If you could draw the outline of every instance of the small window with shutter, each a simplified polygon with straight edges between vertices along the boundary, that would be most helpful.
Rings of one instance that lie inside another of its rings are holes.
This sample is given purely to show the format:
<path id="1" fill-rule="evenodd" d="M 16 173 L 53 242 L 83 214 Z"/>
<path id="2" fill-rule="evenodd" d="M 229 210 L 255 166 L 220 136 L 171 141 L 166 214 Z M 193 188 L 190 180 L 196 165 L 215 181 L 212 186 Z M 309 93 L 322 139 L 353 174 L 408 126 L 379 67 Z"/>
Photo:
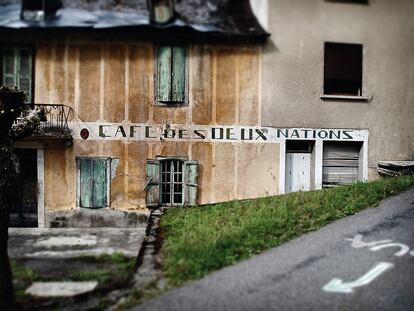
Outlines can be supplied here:
<path id="1" fill-rule="evenodd" d="M 111 159 L 108 158 L 77 157 L 78 175 L 78 206 L 85 208 L 89 208 L 94 209 L 98 208 L 109 207 L 110 163 Z"/>
<path id="2" fill-rule="evenodd" d="M 27 102 L 32 102 L 32 50 L 29 48 L 12 47 L 8 48 L 5 48 L 1 51 L 2 59 L 1 65 L 2 69 L 2 84 L 6 86 L 12 87 L 16 87 L 24 91 L 27 97 Z"/>
<path id="3" fill-rule="evenodd" d="M 172 46 L 162 46 L 157 49 L 157 77 L 156 100 L 159 104 L 172 105 L 180 105 L 185 104 L 186 100 L 186 56 L 187 52 L 184 47 Z"/>
<path id="4" fill-rule="evenodd" d="M 185 161 L 181 159 L 171 158 L 166 159 L 154 160 L 147 160 L 147 184 L 145 188 L 147 195 L 147 207 L 156 207 L 162 205 L 166 206 L 179 205 L 197 205 L 197 192 L 198 186 L 197 182 L 198 172 L 198 161 Z"/>

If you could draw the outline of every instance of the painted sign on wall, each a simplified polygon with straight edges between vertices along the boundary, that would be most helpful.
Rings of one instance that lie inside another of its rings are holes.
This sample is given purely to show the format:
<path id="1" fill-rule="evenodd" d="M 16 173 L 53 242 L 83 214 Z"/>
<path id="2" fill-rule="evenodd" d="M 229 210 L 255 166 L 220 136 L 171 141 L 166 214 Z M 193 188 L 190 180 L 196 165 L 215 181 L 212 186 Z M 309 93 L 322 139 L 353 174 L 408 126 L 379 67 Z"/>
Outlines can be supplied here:
<path id="1" fill-rule="evenodd" d="M 261 127 L 212 125 L 208 126 L 159 124 L 106 123 L 87 122 L 85 123 L 72 123 L 73 135 L 75 139 L 91 140 L 162 140 L 185 141 L 203 141 L 261 143 L 278 143 L 283 140 L 288 139 L 311 140 L 326 140 L 361 141 L 366 140 L 368 134 L 368 130 L 344 129 L 321 129 L 299 128 L 283 128 Z"/>

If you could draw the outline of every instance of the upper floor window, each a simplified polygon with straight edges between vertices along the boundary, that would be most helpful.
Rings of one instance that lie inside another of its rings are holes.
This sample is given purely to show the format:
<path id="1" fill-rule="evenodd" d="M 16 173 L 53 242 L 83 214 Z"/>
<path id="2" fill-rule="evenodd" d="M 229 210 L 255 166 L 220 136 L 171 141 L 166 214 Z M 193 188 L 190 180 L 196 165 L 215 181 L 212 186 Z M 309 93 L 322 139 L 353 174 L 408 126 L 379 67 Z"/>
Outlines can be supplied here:
<path id="1" fill-rule="evenodd" d="M 184 104 L 186 100 L 186 50 L 184 47 L 170 46 L 162 46 L 157 49 L 157 77 L 156 98 L 157 102 L 165 104 Z"/>
<path id="2" fill-rule="evenodd" d="M 15 86 L 16 87 L 24 91 L 27 97 L 27 101 L 30 102 L 32 101 L 32 50 L 28 48 L 14 47 L 10 47 L 1 50 L 1 56 L 2 60 L 1 63 L 2 71 L 1 84 L 11 87 Z"/>
<path id="3" fill-rule="evenodd" d="M 166 23 L 170 21 L 174 15 L 173 4 L 172 0 L 151 0 L 149 1 L 150 11 L 151 21 L 157 23 Z"/>
<path id="4" fill-rule="evenodd" d="M 334 43 L 326 42 L 325 44 L 324 67 L 324 95 L 331 95 L 362 96 L 362 56 L 363 46 L 359 44 Z"/>

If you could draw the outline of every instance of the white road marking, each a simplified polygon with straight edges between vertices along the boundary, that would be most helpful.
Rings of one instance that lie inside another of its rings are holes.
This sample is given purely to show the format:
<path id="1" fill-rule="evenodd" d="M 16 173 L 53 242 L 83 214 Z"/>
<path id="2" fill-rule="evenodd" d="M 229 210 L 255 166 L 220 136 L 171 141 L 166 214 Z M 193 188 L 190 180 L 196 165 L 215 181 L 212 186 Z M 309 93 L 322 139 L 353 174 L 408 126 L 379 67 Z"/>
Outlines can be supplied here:
<path id="1" fill-rule="evenodd" d="M 336 278 L 333 279 L 323 287 L 323 290 L 328 292 L 349 293 L 353 293 L 355 287 L 360 287 L 368 284 L 384 272 L 394 267 L 394 264 L 386 262 L 379 262 L 375 267 L 370 270 L 360 278 L 352 282 L 344 282 L 340 279 Z"/>
<path id="2" fill-rule="evenodd" d="M 351 246 L 354 248 L 370 247 L 375 246 L 379 244 L 388 243 L 392 242 L 392 240 L 384 240 L 369 242 L 363 242 L 362 240 L 362 236 L 361 234 L 357 234 L 354 238 L 348 238 L 344 240 L 350 241 L 352 242 Z"/>
<path id="3" fill-rule="evenodd" d="M 410 248 L 406 245 L 398 243 L 389 243 L 391 244 L 378 245 L 370 248 L 371 251 L 376 251 L 384 248 L 393 247 L 398 247 L 402 248 L 397 252 L 393 255 L 398 256 L 402 256 L 409 252 Z"/>

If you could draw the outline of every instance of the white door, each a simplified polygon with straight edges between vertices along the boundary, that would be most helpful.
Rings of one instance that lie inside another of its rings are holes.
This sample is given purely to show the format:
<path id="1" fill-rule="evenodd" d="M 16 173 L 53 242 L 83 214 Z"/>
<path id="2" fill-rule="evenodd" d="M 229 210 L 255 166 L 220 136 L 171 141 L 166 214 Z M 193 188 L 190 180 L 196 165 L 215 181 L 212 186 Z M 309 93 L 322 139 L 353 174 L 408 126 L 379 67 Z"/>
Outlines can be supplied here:
<path id="1" fill-rule="evenodd" d="M 306 191 L 310 190 L 310 183 L 311 161 L 311 153 L 286 153 L 286 164 L 285 173 L 286 171 L 285 184 L 286 184 L 285 191 L 287 192 Z"/>

